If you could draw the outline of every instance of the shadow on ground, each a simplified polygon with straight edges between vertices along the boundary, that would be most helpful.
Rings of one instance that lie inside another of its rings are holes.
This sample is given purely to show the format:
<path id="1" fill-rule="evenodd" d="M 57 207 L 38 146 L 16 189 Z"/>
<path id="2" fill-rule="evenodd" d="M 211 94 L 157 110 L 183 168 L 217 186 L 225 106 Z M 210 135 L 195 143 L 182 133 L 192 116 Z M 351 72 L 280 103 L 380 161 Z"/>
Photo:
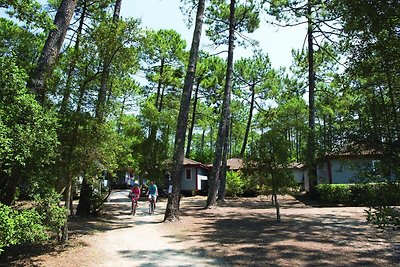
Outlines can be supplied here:
<path id="1" fill-rule="evenodd" d="M 207 252 L 203 250 L 199 249 L 195 251 L 191 250 L 180 250 L 164 249 L 160 249 L 156 251 L 140 250 L 122 250 L 119 252 L 124 258 L 128 258 L 138 262 L 147 262 L 134 265 L 138 267 L 175 266 L 173 267 L 184 266 L 231 266 L 229 263 L 229 265 L 220 260 L 207 257 Z"/>
<path id="2" fill-rule="evenodd" d="M 378 266 L 398 266 L 400 259 L 400 241 L 398 232 L 381 232 L 366 223 L 362 210 L 358 209 L 356 214 L 352 214 L 352 210 L 348 211 L 344 208 L 320 208 L 302 207 L 290 208 L 290 201 L 286 202 L 282 211 L 282 221 L 278 224 L 275 219 L 275 210 L 270 204 L 243 199 L 237 199 L 228 201 L 214 210 L 206 210 L 202 209 L 205 203 L 200 200 L 189 203 L 182 208 L 182 221 L 187 217 L 195 217 L 195 228 L 181 238 L 185 240 L 197 239 L 199 244 L 208 244 L 202 248 L 210 254 L 236 266 Z"/>
<path id="3" fill-rule="evenodd" d="M 130 208 L 131 200 L 127 197 L 129 190 L 118 190 L 113 192 L 112 196 L 98 215 L 91 215 L 84 217 L 74 216 L 70 216 L 68 221 L 69 237 L 69 245 L 65 246 L 60 245 L 55 242 L 50 242 L 46 244 L 25 244 L 8 248 L 0 255 L 0 266 L 40 266 L 40 263 L 36 263 L 30 259 L 34 257 L 47 254 L 55 254 L 55 255 L 75 246 L 86 246 L 85 242 L 81 241 L 80 237 L 87 235 L 91 235 L 96 233 L 132 227 L 136 222 L 132 219 Z M 154 222 L 140 221 L 140 224 L 150 224 Z M 146 199 L 141 200 L 142 205 L 146 205 Z M 76 202 L 74 205 L 74 210 L 76 210 Z"/>

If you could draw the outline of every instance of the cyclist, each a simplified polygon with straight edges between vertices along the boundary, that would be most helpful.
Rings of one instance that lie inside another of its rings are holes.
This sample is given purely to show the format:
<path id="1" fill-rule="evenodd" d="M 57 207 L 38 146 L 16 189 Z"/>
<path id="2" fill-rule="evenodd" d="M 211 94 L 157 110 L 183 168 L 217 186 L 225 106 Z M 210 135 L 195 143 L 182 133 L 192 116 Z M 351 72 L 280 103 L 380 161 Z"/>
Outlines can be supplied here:
<path id="1" fill-rule="evenodd" d="M 131 194 L 132 206 L 131 212 L 134 216 L 137 207 L 137 203 L 140 197 L 140 193 L 141 194 L 139 186 L 137 182 L 135 182 L 131 190 Z"/>
<path id="2" fill-rule="evenodd" d="M 153 199 L 154 203 L 154 210 L 156 207 L 156 201 L 158 194 L 158 189 L 155 183 L 153 182 L 155 181 L 151 181 L 150 184 L 150 185 L 146 194 L 148 196 L 149 202 Z"/>

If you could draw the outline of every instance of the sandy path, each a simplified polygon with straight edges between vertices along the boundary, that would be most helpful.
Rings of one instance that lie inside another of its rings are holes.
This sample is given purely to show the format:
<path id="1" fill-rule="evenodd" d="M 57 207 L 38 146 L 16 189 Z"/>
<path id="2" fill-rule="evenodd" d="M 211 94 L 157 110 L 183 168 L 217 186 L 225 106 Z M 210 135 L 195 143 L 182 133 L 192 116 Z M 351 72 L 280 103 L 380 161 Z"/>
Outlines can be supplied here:
<path id="1" fill-rule="evenodd" d="M 152 215 L 147 215 L 148 205 L 144 202 L 140 202 L 139 207 L 135 216 L 126 214 L 117 216 L 119 224 L 122 221 L 128 223 L 131 227 L 109 231 L 97 236 L 91 242 L 102 254 L 108 256 L 102 258 L 97 266 L 215 266 L 217 262 L 201 254 L 194 251 L 188 251 L 184 244 L 177 239 L 169 235 L 161 222 L 163 221 L 166 202 L 158 202 L 156 213 Z M 117 192 L 112 195 L 109 205 L 113 205 L 115 199 L 125 198 L 126 192 Z M 129 201 L 127 205 L 127 210 L 129 210 Z"/>
<path id="2" fill-rule="evenodd" d="M 159 201 L 156 214 L 151 216 L 147 214 L 148 205 L 146 201 L 139 202 L 140 206 L 136 216 L 130 216 L 130 201 L 127 197 L 127 191 L 114 192 L 102 217 L 71 220 L 71 246 L 64 249 L 52 251 L 33 258 L 34 265 L 14 265 L 18 266 L 61 266 L 65 267 L 86 266 L 217 266 L 377 266 L 399 266 L 400 258 L 400 237 L 398 232 L 386 230 L 382 231 L 366 223 L 364 207 L 317 207 L 307 206 L 291 197 L 281 197 L 281 207 L 282 223 L 275 223 L 275 210 L 266 197 L 229 199 L 216 209 L 203 209 L 206 199 L 200 196 L 181 199 L 181 221 L 174 223 L 161 223 L 164 215 L 166 200 Z"/>
<path id="3" fill-rule="evenodd" d="M 166 204 L 166 199 L 158 203 L 155 214 L 151 215 L 147 213 L 148 207 L 148 203 L 140 201 L 138 209 L 135 216 L 130 215 L 130 200 L 126 197 L 129 191 L 118 191 L 112 193 L 110 200 L 107 204 L 116 216 L 106 222 L 113 225 L 113 229 L 100 232 L 90 236 L 85 237 L 82 246 L 67 250 L 57 255 L 52 255 L 43 259 L 37 259 L 36 263 L 42 266 L 149 266 L 153 267 L 160 266 L 221 266 L 226 265 L 219 261 L 211 258 L 202 253 L 188 248 L 184 243 L 172 236 L 170 234 L 166 225 L 162 223 Z"/>

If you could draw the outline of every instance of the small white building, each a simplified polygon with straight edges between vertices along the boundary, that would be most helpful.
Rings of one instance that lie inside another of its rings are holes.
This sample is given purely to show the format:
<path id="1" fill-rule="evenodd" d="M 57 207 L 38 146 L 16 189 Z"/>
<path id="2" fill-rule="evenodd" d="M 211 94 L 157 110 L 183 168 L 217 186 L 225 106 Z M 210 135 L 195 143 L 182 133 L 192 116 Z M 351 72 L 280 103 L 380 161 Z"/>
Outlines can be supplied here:
<path id="1" fill-rule="evenodd" d="M 357 182 L 358 179 L 361 172 L 367 170 L 372 170 L 375 168 L 375 164 L 380 161 L 381 155 L 367 151 L 356 154 L 347 153 L 335 154 L 328 154 L 322 157 L 318 158 L 317 163 L 317 171 L 318 183 L 329 184 L 344 184 Z"/>
<path id="2" fill-rule="evenodd" d="M 204 191 L 208 190 L 208 181 L 209 167 L 199 162 L 186 158 L 184 158 L 183 165 L 183 169 L 181 177 L 181 191 Z"/>
<path id="3" fill-rule="evenodd" d="M 368 170 L 372 170 L 375 168 L 375 164 L 380 161 L 382 155 L 369 151 L 364 151 L 356 154 L 348 153 L 327 154 L 321 157 L 317 158 L 317 184 L 345 184 L 357 182 L 360 175 L 362 176 L 362 171 Z M 297 183 L 304 185 L 304 189 L 307 193 L 309 190 L 309 180 L 308 169 L 304 164 L 298 163 L 291 163 L 288 167 L 291 171 Z"/>

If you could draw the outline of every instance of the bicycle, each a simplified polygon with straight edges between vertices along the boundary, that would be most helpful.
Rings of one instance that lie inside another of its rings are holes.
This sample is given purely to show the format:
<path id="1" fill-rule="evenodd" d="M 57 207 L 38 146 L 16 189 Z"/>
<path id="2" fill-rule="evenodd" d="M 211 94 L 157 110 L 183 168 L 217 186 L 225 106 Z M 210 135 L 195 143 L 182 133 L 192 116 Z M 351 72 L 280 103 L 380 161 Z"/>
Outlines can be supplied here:
<path id="1" fill-rule="evenodd" d="M 132 212 L 131 212 L 133 216 L 135 215 L 138 204 L 137 201 L 133 195 L 132 197 Z"/>
<path id="2" fill-rule="evenodd" d="M 155 199 L 152 195 L 149 199 L 149 212 L 148 212 L 150 215 L 154 213 L 155 207 Z"/>

